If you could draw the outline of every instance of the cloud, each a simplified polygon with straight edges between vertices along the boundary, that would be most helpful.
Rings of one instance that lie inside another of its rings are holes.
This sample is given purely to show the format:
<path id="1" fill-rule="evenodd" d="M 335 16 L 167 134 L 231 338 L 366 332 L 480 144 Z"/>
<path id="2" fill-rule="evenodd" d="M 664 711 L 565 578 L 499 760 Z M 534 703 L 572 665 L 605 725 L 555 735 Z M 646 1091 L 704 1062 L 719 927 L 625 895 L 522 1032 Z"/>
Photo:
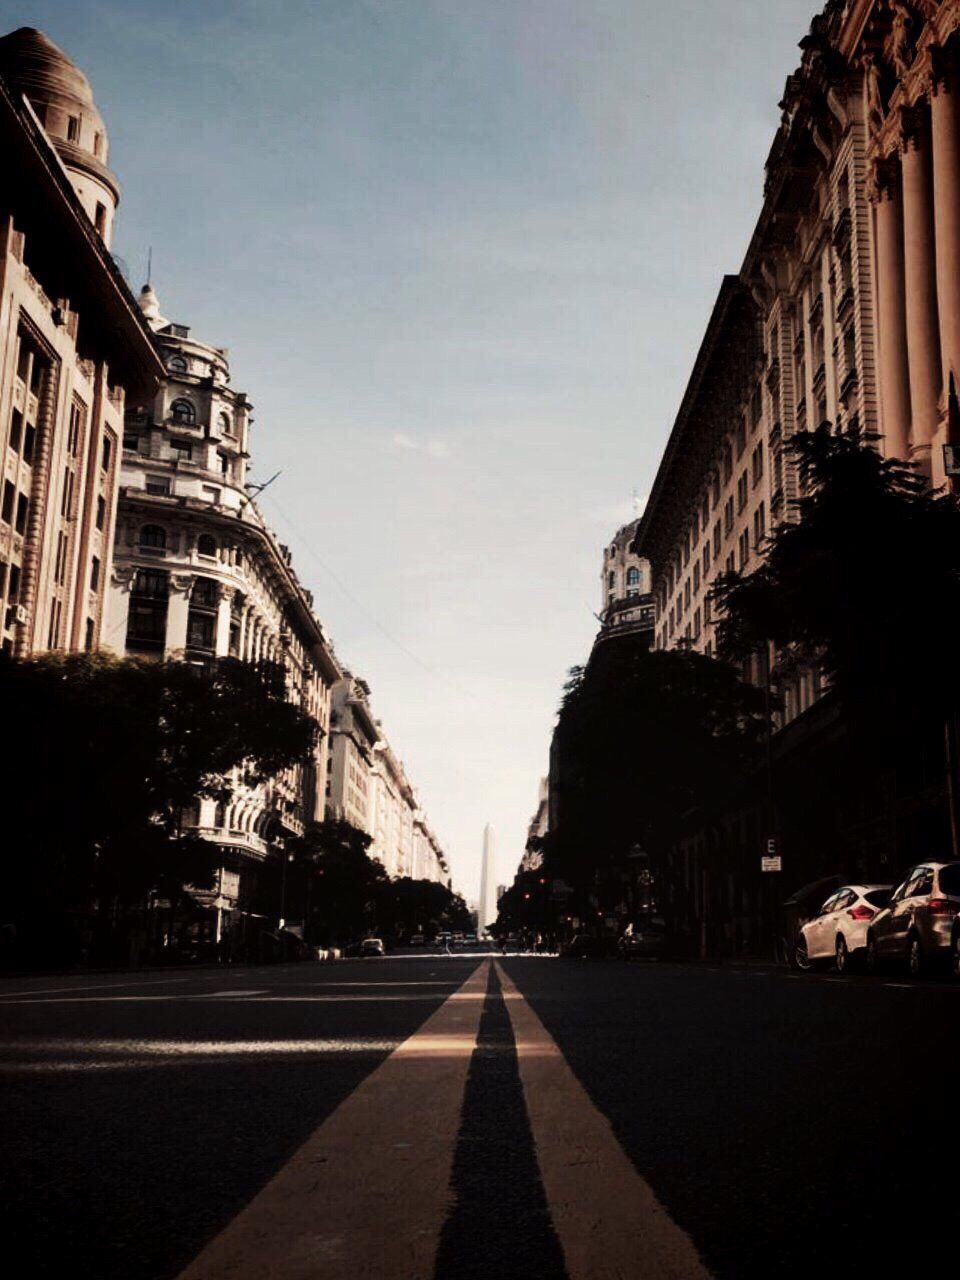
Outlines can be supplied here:
<path id="1" fill-rule="evenodd" d="M 399 431 L 393 435 L 392 442 L 395 447 L 402 450 L 414 452 L 422 452 L 431 458 L 440 459 L 451 457 L 450 448 L 446 441 L 438 437 L 426 438 L 421 439 Z"/>

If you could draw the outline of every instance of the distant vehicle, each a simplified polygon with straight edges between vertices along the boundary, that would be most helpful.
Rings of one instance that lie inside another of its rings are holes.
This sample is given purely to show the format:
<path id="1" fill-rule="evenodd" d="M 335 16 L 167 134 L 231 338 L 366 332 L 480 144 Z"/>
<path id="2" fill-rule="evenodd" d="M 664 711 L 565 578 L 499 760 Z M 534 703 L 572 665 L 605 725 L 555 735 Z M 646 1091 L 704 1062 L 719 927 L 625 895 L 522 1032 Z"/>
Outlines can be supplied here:
<path id="1" fill-rule="evenodd" d="M 662 916 L 651 915 L 640 918 L 627 927 L 617 944 L 617 952 L 620 958 L 625 960 L 639 958 L 661 958 L 666 950 L 668 935 L 666 923 Z"/>
<path id="2" fill-rule="evenodd" d="M 465 939 L 463 932 L 456 931 L 452 933 L 451 938 L 452 943 L 463 943 Z"/>
<path id="3" fill-rule="evenodd" d="M 616 948 L 615 939 L 582 934 L 575 936 L 560 949 L 560 956 L 564 958 L 604 958 L 613 954 Z"/>
<path id="4" fill-rule="evenodd" d="M 873 969 L 890 960 L 904 962 L 911 976 L 920 976 L 934 964 L 946 964 L 953 950 L 956 917 L 960 911 L 960 862 L 930 862 L 915 865 L 894 892 L 887 907 L 870 923 L 867 941 L 867 964 Z"/>
<path id="5" fill-rule="evenodd" d="M 423 933 L 415 933 L 409 937 L 409 944 L 412 946 L 421 946 L 425 944 L 425 937 Z"/>
<path id="6" fill-rule="evenodd" d="M 363 940 L 360 944 L 359 953 L 361 957 L 383 957 L 385 954 L 385 947 L 383 942 L 380 938 L 370 937 Z"/>
<path id="7" fill-rule="evenodd" d="M 476 943 L 478 940 L 478 935 L 472 932 L 468 932 L 463 935 L 463 940 L 467 943 Z"/>
<path id="8" fill-rule="evenodd" d="M 833 961 L 838 972 L 844 973 L 865 959 L 869 926 L 891 899 L 891 885 L 845 885 L 829 896 L 814 917 L 801 926 L 797 940 L 796 963 L 798 968 L 807 969 L 827 961 Z"/>
<path id="9" fill-rule="evenodd" d="M 436 941 L 441 944 L 449 944 L 452 934 L 448 931 L 441 931 L 437 936 Z"/>

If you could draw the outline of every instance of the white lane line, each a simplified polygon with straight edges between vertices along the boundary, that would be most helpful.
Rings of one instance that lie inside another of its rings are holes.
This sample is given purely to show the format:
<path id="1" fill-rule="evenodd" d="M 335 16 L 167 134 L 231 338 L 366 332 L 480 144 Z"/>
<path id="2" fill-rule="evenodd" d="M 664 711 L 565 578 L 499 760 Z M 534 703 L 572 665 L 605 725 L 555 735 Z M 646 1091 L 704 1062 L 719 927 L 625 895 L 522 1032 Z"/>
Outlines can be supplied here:
<path id="1" fill-rule="evenodd" d="M 917 989 L 916 984 L 910 983 L 885 982 L 883 985 L 888 988 L 895 989 L 900 989 L 913 990 Z"/>
<path id="2" fill-rule="evenodd" d="M 169 978 L 171 979 L 139 981 L 135 980 L 126 982 L 94 985 L 62 987 L 49 989 L 30 989 L 18 992 L 9 991 L 5 993 L 7 999 L 3 1002 L 8 1003 L 17 996 L 30 997 L 38 995 L 66 993 L 75 993 L 113 989 L 120 989 L 125 987 L 163 985 L 191 982 L 192 978 Z"/>
<path id="3" fill-rule="evenodd" d="M 273 995 L 266 992 L 241 992 L 229 990 L 212 993 L 193 993 L 67 997 L 47 997 L 10 1001 L 0 1000 L 0 1005 L 28 1005 L 107 1004 L 145 1002 L 161 1003 L 200 1002 L 217 999 L 226 999 L 233 1003 L 410 1003 L 437 1001 L 443 993 L 381 994 L 333 994 Z M 450 999 L 466 998 L 454 993 Z"/>
<path id="4" fill-rule="evenodd" d="M 569 1280 L 708 1280 L 709 1275 L 691 1239 L 671 1218 L 621 1147 L 607 1118 L 598 1111 L 538 1017 L 498 963 L 497 968 L 515 1037 L 523 1091 L 552 1222 L 563 1250 Z"/>
<path id="5" fill-rule="evenodd" d="M 280 1171 L 180 1275 L 179 1280 L 349 1280 L 428 1280 L 433 1275 L 440 1234 L 450 1206 L 450 1180 L 468 1070 L 475 1047 L 490 963 L 479 964 L 457 994 L 442 1005 L 340 1104 Z"/>

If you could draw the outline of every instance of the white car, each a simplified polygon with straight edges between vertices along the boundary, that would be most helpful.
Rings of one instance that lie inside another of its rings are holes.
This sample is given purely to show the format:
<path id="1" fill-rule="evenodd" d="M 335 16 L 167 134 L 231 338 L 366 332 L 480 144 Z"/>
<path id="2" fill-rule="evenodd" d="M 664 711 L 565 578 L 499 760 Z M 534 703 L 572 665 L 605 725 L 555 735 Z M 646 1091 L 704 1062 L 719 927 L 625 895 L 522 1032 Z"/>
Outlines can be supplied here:
<path id="1" fill-rule="evenodd" d="M 871 921 L 888 904 L 893 886 L 875 885 L 847 885 L 840 888 L 825 901 L 818 914 L 801 926 L 796 953 L 797 966 L 805 970 L 832 959 L 839 973 L 847 972 L 852 964 L 864 958 L 867 942 L 867 932 Z"/>

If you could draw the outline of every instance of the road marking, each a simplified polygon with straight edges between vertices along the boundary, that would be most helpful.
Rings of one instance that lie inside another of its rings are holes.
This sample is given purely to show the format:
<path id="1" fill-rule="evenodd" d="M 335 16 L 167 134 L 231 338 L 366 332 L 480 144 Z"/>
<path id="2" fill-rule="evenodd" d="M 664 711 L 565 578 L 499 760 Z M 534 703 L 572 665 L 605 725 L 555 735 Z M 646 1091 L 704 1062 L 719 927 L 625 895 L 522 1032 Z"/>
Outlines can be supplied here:
<path id="1" fill-rule="evenodd" d="M 886 982 L 883 985 L 888 988 L 897 989 L 902 989 L 913 990 L 917 988 L 914 983 L 908 983 Z"/>
<path id="2" fill-rule="evenodd" d="M 190 982 L 190 978 L 154 980 L 143 981 L 133 980 L 128 982 L 82 986 L 76 986 L 47 989 L 29 989 L 19 992 L 7 992 L 8 1001 L 18 996 L 28 997 L 39 995 L 103 990 L 137 986 L 163 985 Z"/>
<path id="3" fill-rule="evenodd" d="M 182 1272 L 179 1280 L 265 1280 L 270 1277 L 286 1280 L 352 1280 L 423 1280 L 433 1275 L 439 1237 L 449 1209 L 451 1174 L 468 1070 L 476 1044 L 490 962 L 480 964 L 461 987 L 348 1096 L 236 1218 Z"/>
<path id="4" fill-rule="evenodd" d="M 498 963 L 496 967 L 515 1036 L 523 1091 L 553 1225 L 563 1249 L 569 1280 L 624 1280 L 625 1276 L 648 1280 L 704 1280 L 710 1276 L 689 1237 L 674 1223 L 646 1181 L 641 1177 L 616 1138 L 608 1120 L 598 1111 L 538 1017 Z"/>

